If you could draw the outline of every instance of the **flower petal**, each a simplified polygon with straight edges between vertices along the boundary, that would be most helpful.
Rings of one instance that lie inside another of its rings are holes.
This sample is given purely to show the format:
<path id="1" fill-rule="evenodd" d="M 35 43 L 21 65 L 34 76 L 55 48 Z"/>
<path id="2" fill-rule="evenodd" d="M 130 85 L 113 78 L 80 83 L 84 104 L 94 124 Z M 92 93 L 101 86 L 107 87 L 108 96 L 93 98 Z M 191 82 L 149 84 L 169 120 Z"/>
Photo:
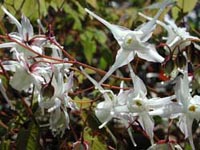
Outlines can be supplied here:
<path id="1" fill-rule="evenodd" d="M 2 9 L 7 16 L 8 14 L 9 20 L 10 18 L 11 23 L 15 24 L 17 26 L 18 32 L 20 32 L 22 27 L 18 20 L 11 14 L 10 14 L 4 6 L 1 6 Z"/>
<path id="2" fill-rule="evenodd" d="M 183 72 L 183 77 L 182 75 L 178 76 L 176 80 L 177 80 L 176 83 L 175 88 L 174 86 L 175 94 L 177 98 L 183 105 L 187 110 L 188 103 L 188 99 L 191 97 L 189 89 L 189 85 L 188 74 L 185 72 Z"/>
<path id="3" fill-rule="evenodd" d="M 154 62 L 158 62 L 160 63 L 164 61 L 164 59 L 161 55 L 160 56 L 156 50 L 154 45 L 150 44 L 146 44 L 148 43 L 144 44 L 146 45 L 146 49 L 140 49 L 136 51 L 136 52 L 138 56 L 139 57 L 148 61 Z"/>
<path id="4" fill-rule="evenodd" d="M 17 44 L 14 42 L 7 42 L 9 43 L 4 43 L 0 44 L 0 48 L 9 48 L 16 47 Z"/>
<path id="5" fill-rule="evenodd" d="M 133 71 L 132 67 L 131 67 L 129 63 L 128 65 L 130 72 L 130 73 L 132 80 L 132 81 L 134 85 L 134 93 L 136 93 L 136 96 L 139 95 L 143 97 L 145 97 L 147 93 L 147 90 L 145 85 L 143 81 L 136 75 L 135 74 Z"/>
<path id="6" fill-rule="evenodd" d="M 147 105 L 151 107 L 158 108 L 164 106 L 168 104 L 173 103 L 171 100 L 177 98 L 175 97 L 177 96 L 173 95 L 171 96 L 160 98 L 159 97 L 150 99 L 147 101 Z"/>
<path id="7" fill-rule="evenodd" d="M 23 68 L 17 68 L 17 69 L 13 77 L 10 81 L 10 85 L 15 89 L 19 91 L 26 90 L 28 87 L 29 89 L 30 84 L 33 83 L 33 77 Z"/>
<path id="8" fill-rule="evenodd" d="M 134 55 L 135 55 L 134 51 L 128 51 L 121 49 L 120 49 L 117 54 L 116 59 L 114 63 L 109 70 L 104 76 L 99 83 L 101 85 L 114 71 L 120 67 L 125 65 L 132 61 L 134 59 Z"/>
<path id="9" fill-rule="evenodd" d="M 97 89 L 98 87 L 98 89 L 103 95 L 106 101 L 111 101 L 111 100 L 107 93 L 103 91 L 106 91 L 101 87 L 102 86 L 98 83 L 84 71 L 82 67 L 80 67 L 81 70 L 86 77 L 94 84 Z"/>
<path id="10" fill-rule="evenodd" d="M 101 123 L 102 123 L 99 127 L 99 128 L 103 128 L 112 118 L 111 112 L 112 106 L 112 102 L 110 101 L 102 101 L 104 102 L 99 102 L 101 103 L 97 104 L 97 108 L 95 110 L 95 114 Z"/>
<path id="11" fill-rule="evenodd" d="M 179 118 L 179 122 L 177 124 L 182 132 L 184 133 L 186 139 L 187 138 L 188 138 L 191 146 L 193 150 L 195 150 L 195 149 L 192 136 L 192 129 L 193 119 L 189 118 L 187 115 L 183 115 Z"/>
<path id="12" fill-rule="evenodd" d="M 139 116 L 138 120 L 143 129 L 144 129 L 150 138 L 151 144 L 153 144 L 153 136 L 154 122 L 152 118 L 151 118 L 147 112 L 141 112 L 139 115 Z"/>
<path id="13" fill-rule="evenodd" d="M 122 44 L 123 38 L 132 30 L 127 29 L 127 28 L 112 24 L 108 22 L 102 18 L 98 16 L 97 15 L 86 8 L 85 9 L 86 13 L 87 12 L 92 16 L 98 20 L 103 24 L 109 29 L 110 29 L 110 30 L 119 44 L 120 45 Z"/>
<path id="14" fill-rule="evenodd" d="M 33 34 L 33 28 L 29 20 L 26 16 L 22 15 L 21 22 L 22 29 L 20 34 L 22 35 L 24 40 L 27 41 L 32 37 L 33 37 L 34 32 Z"/>
<path id="15" fill-rule="evenodd" d="M 151 37 L 152 33 L 156 26 L 156 21 L 161 14 L 165 8 L 166 7 L 173 2 L 171 1 L 173 0 L 164 0 L 162 4 L 161 2 L 159 9 L 160 8 L 158 12 L 157 13 L 154 18 L 153 18 L 149 21 L 141 26 L 139 27 L 141 28 L 137 29 L 143 32 L 143 36 L 139 38 L 141 39 L 141 41 L 145 42 Z"/>

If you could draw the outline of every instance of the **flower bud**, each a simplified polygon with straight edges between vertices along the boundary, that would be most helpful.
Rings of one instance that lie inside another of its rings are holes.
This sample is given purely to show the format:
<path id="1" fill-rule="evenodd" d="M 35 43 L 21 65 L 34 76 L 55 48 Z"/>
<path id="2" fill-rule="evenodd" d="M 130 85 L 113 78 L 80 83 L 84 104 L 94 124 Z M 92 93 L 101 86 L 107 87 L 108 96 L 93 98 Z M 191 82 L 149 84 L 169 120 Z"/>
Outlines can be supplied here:
<path id="1" fill-rule="evenodd" d="M 198 83 L 199 85 L 200 83 L 200 68 L 199 66 L 196 70 L 195 68 L 194 75 L 194 76 L 196 80 Z"/>
<path id="2" fill-rule="evenodd" d="M 41 92 L 43 97 L 47 97 L 51 98 L 54 94 L 55 89 L 54 88 L 51 84 L 51 82 L 50 82 L 47 84 L 43 85 Z"/>
<path id="3" fill-rule="evenodd" d="M 174 70 L 175 66 L 175 64 L 171 57 L 168 58 L 167 57 L 163 64 L 165 74 L 167 75 L 171 75 L 169 74 Z"/>
<path id="4" fill-rule="evenodd" d="M 186 64 L 187 61 L 184 55 L 182 54 L 184 53 L 178 52 L 176 59 L 176 64 L 179 68 L 183 68 Z"/>
<path id="5" fill-rule="evenodd" d="M 193 44 L 192 43 L 190 49 L 189 53 L 190 61 L 193 63 L 191 64 L 198 65 L 200 62 L 200 58 L 199 60 L 200 55 L 200 51 L 195 48 Z"/>

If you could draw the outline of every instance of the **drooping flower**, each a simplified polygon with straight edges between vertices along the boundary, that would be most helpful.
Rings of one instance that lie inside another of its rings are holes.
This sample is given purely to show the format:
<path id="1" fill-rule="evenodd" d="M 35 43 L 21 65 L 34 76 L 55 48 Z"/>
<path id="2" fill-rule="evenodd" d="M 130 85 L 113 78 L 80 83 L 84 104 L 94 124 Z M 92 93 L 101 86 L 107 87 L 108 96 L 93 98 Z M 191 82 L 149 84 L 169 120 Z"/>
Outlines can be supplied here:
<path id="1" fill-rule="evenodd" d="M 38 99 L 39 105 L 42 110 L 46 109 L 49 114 L 50 112 L 49 125 L 51 130 L 54 135 L 63 135 L 66 128 L 69 128 L 69 116 L 67 111 L 67 107 L 73 110 L 77 109 L 77 106 L 73 103 L 71 99 L 68 95 L 69 91 L 72 89 L 73 85 L 73 72 L 71 72 L 69 76 L 66 75 L 68 68 L 68 66 L 64 64 L 61 65 L 55 65 L 53 69 L 53 74 L 52 81 L 50 77 L 49 80 L 50 80 L 48 84 L 48 85 L 43 87 L 43 89 L 39 95 L 38 94 Z"/>
<path id="2" fill-rule="evenodd" d="M 25 90 L 29 88 L 31 84 L 35 85 L 38 91 L 39 89 L 40 91 L 41 85 L 44 81 L 44 80 L 40 74 L 45 72 L 45 68 L 37 66 L 37 65 L 33 67 L 31 71 L 30 66 L 30 65 L 25 59 L 23 55 L 24 54 L 20 54 L 16 57 L 18 57 L 18 61 L 14 62 L 10 61 L 10 65 L 13 67 L 6 67 L 7 70 L 8 69 L 13 69 L 10 71 L 14 70 L 15 72 L 13 76 L 10 80 L 10 85 L 15 89 L 19 91 Z M 7 63 L 9 63 L 8 61 Z M 4 65 L 6 66 L 6 64 Z"/>
<path id="3" fill-rule="evenodd" d="M 120 50 L 119 48 L 114 64 L 113 64 L 110 69 L 100 82 L 100 84 L 104 82 L 116 69 L 127 64 L 134 59 L 136 53 L 139 57 L 148 61 L 157 62 L 161 62 L 165 59 L 161 56 L 160 56 L 156 50 L 154 45 L 147 42 L 151 36 L 153 31 L 155 28 L 157 18 L 158 18 L 166 6 L 170 4 L 172 2 L 169 0 L 165 0 L 162 5 L 160 9 L 154 18 L 154 19 L 142 25 L 138 28 L 133 31 L 128 29 L 127 28 L 112 24 L 103 19 L 87 9 L 85 9 L 89 14 L 98 20 L 106 26 L 110 30 L 120 46 Z"/>

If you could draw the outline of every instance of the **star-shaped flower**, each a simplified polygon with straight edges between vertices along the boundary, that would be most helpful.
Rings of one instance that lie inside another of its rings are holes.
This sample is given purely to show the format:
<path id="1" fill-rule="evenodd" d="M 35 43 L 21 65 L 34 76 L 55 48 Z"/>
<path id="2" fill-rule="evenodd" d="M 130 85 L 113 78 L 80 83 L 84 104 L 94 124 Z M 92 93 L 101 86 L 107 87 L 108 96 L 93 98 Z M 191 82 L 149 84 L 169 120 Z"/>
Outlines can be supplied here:
<path id="1" fill-rule="evenodd" d="M 155 29 L 156 21 L 166 6 L 170 4 L 172 2 L 169 0 L 165 0 L 162 4 L 160 9 L 154 18 L 154 19 L 142 25 L 138 28 L 132 31 L 132 30 L 127 29 L 127 28 L 112 24 L 108 22 L 102 18 L 98 16 L 97 15 L 86 8 L 85 10 L 92 16 L 98 20 L 102 23 L 110 30 L 120 46 L 120 50 L 119 48 L 114 64 L 113 64 L 110 69 L 100 82 L 101 85 L 117 68 L 118 68 L 127 64 L 134 59 L 136 53 L 139 57 L 148 61 L 156 62 L 160 62 L 164 61 L 164 58 L 158 54 L 156 50 L 154 45 L 147 42 L 151 36 L 154 29 Z"/>
<path id="2" fill-rule="evenodd" d="M 166 15 L 164 19 L 164 21 L 167 23 L 161 22 L 163 21 L 156 20 L 156 23 L 163 27 L 168 33 L 168 37 L 164 38 L 165 39 L 167 40 L 166 43 L 167 46 L 170 47 L 171 50 L 175 50 L 178 46 L 180 50 L 185 48 L 187 46 L 191 44 L 191 40 L 197 40 L 198 38 L 194 36 L 190 35 L 190 34 L 185 27 L 179 27 L 176 25 L 174 20 L 169 17 L 169 15 Z M 141 13 L 139 13 L 139 15 L 149 20 L 153 20 L 154 18 L 149 17 Z M 169 51 L 168 48 L 164 48 L 168 51 Z"/>
<path id="3" fill-rule="evenodd" d="M 200 119 L 199 114 L 200 116 L 200 97 L 199 95 L 191 96 L 189 86 L 188 74 L 187 73 L 185 69 L 182 73 L 183 73 L 183 76 L 179 76 L 179 77 L 177 80 L 175 87 L 175 92 L 177 99 L 180 103 L 182 106 L 182 112 L 179 117 L 179 120 L 178 125 L 181 130 L 185 135 L 185 138 L 188 138 L 190 143 L 193 150 L 195 150 L 195 149 L 192 136 L 192 124 L 194 119 L 198 120 Z"/>
<path id="4" fill-rule="evenodd" d="M 33 28 L 28 18 L 23 15 L 22 14 L 21 23 L 11 14 L 10 14 L 6 8 L 2 6 L 3 7 L 1 7 L 4 12 L 8 17 L 11 23 L 15 24 L 17 28 L 18 31 L 17 32 L 13 32 L 8 34 L 10 38 L 11 38 L 17 41 L 30 47 L 37 53 L 42 54 L 42 50 L 41 45 L 47 40 L 44 38 L 35 38 L 34 35 Z M 4 43 L 0 44 L 0 48 L 11 48 L 16 50 L 19 52 L 23 52 L 26 58 L 27 57 L 32 56 L 36 56 L 36 54 L 28 50 L 27 50 L 21 46 L 14 42 L 7 42 L 9 43 Z"/>

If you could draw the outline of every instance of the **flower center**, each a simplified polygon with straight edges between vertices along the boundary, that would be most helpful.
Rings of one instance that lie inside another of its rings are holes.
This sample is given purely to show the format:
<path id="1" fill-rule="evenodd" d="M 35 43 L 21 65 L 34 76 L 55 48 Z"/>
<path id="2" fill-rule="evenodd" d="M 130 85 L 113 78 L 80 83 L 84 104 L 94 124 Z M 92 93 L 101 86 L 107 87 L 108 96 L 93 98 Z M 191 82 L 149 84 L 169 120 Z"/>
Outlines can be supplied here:
<path id="1" fill-rule="evenodd" d="M 188 109 L 189 111 L 194 112 L 196 111 L 196 107 L 193 105 L 191 105 Z"/>
<path id="2" fill-rule="evenodd" d="M 124 49 L 128 50 L 132 50 L 135 44 L 137 44 L 137 41 L 134 35 L 133 34 L 130 34 L 126 35 L 126 36 L 122 45 Z"/>
<path id="3" fill-rule="evenodd" d="M 135 100 L 135 102 L 136 106 L 141 107 L 142 105 L 142 104 L 141 100 Z"/>
<path id="4" fill-rule="evenodd" d="M 134 40 L 133 39 L 130 35 L 126 38 L 126 44 L 129 45 L 132 43 L 133 43 Z"/>

